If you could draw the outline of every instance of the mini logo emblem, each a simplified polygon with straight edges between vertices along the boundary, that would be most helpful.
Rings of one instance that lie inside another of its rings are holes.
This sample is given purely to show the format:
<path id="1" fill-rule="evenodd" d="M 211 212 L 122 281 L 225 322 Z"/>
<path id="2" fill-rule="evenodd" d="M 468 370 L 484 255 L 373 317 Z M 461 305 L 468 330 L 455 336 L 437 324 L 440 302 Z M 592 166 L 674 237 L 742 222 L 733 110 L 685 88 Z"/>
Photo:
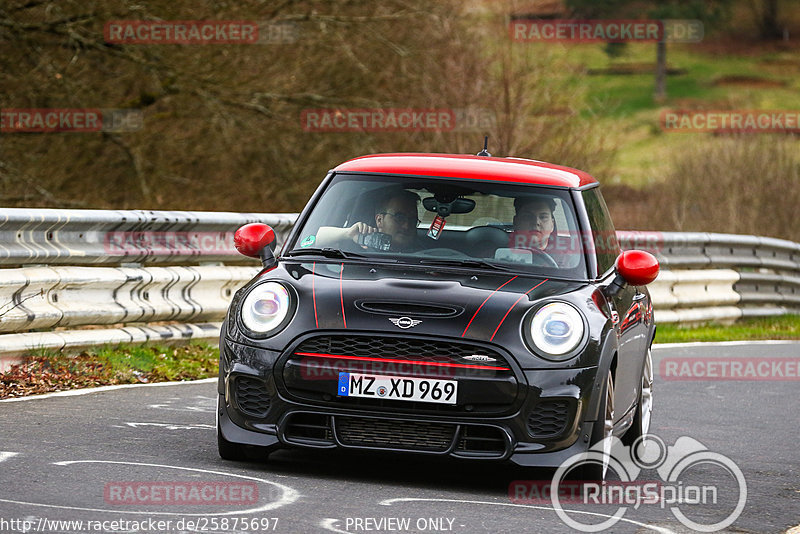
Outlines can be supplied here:
<path id="1" fill-rule="evenodd" d="M 494 358 L 485 355 L 473 354 L 475 355 L 465 356 L 464 355 L 464 359 L 471 361 L 482 362 L 494 362 L 498 361 Z"/>
<path id="2" fill-rule="evenodd" d="M 421 323 L 421 321 L 412 319 L 408 317 L 401 317 L 399 318 L 390 318 L 389 320 L 396 326 L 402 329 L 407 329 L 415 326 Z"/>

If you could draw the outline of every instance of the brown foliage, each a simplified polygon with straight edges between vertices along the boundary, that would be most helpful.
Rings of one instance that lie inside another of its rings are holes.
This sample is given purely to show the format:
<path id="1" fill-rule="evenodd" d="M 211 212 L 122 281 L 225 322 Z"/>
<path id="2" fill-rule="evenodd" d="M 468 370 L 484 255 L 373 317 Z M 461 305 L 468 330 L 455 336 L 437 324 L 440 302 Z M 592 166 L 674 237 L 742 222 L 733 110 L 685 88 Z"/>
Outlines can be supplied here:
<path id="1" fill-rule="evenodd" d="M 268 3 L 249 0 L 224 4 L 166 0 L 101 2 L 74 0 L 15 1 L 0 4 L 0 108 L 130 108 L 143 110 L 144 128 L 128 133 L 2 134 L 0 150 L 0 204 L 7 206 L 164 209 L 284 212 L 300 210 L 329 168 L 353 156 L 378 152 L 415 151 L 476 153 L 481 147 L 482 135 L 489 134 L 491 153 L 549 160 L 602 173 L 612 160 L 568 71 L 544 50 L 509 41 L 504 16 L 511 6 L 498 3 L 475 10 L 457 1 L 392 0 L 306 1 Z M 299 40 L 284 44 L 234 45 L 110 45 L 103 40 L 103 25 L 110 20 L 158 20 L 240 20 L 295 23 Z M 301 129 L 300 114 L 306 108 L 433 108 L 490 110 L 497 118 L 494 126 L 459 132 L 376 132 L 310 133 Z"/>
<path id="2" fill-rule="evenodd" d="M 650 229 L 666 231 L 698 231 L 770 236 L 800 242 L 800 227 L 797 223 L 797 207 L 800 203 L 800 159 L 797 148 L 800 140 L 791 136 L 754 134 L 750 135 L 709 137 L 702 138 L 691 150 L 673 157 L 672 170 L 663 182 L 645 191 L 638 191 L 628 188 L 606 188 L 605 193 L 618 228 L 633 229 Z"/>

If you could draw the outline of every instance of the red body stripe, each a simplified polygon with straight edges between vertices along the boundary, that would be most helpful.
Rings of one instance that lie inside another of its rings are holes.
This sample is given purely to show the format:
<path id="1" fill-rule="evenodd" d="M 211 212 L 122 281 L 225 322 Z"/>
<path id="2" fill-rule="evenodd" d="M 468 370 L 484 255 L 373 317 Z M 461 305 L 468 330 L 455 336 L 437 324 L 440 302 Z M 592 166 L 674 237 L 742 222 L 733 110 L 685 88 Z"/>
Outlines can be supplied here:
<path id="1" fill-rule="evenodd" d="M 522 298 L 527 295 L 532 291 L 547 281 L 546 279 L 534 286 L 525 293 L 518 298 L 507 311 L 495 329 L 492 335 L 488 341 L 492 341 L 500 327 L 511 311 Z"/>
<path id="2" fill-rule="evenodd" d="M 315 327 L 319 329 L 318 320 L 315 290 L 315 261 L 312 265 L 312 296 L 314 313 L 315 321 Z"/>
<path id="3" fill-rule="evenodd" d="M 344 308 L 343 293 L 342 285 L 344 264 L 342 262 L 341 266 L 340 275 L 340 294 L 341 308 L 344 328 L 346 329 L 347 328 Z"/>
<path id="4" fill-rule="evenodd" d="M 366 361 L 400 363 L 406 363 L 416 365 L 422 365 L 442 367 L 449 367 L 492 370 L 510 370 L 510 368 L 504 367 L 498 367 L 464 364 L 458 364 L 438 362 L 425 362 L 419 361 L 384 358 L 363 357 L 344 355 L 337 355 L 317 353 L 294 352 L 295 355 L 305 356 L 319 358 L 327 358 Z"/>
<path id="5" fill-rule="evenodd" d="M 461 336 L 464 337 L 473 321 L 485 303 L 500 289 L 518 277 L 519 276 L 515 276 L 510 279 L 493 291 L 481 304 L 475 312 L 468 323 Z"/>

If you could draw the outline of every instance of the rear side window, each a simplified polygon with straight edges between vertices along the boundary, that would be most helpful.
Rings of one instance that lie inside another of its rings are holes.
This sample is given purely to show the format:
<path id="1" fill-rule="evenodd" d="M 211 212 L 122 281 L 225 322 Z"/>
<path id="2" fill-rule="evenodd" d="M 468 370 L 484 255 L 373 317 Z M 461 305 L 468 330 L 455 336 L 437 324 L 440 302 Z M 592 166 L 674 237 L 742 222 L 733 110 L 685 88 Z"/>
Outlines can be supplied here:
<path id="1" fill-rule="evenodd" d="M 614 227 L 606 204 L 598 187 L 582 192 L 584 202 L 591 227 L 591 244 L 587 249 L 593 245 L 598 264 L 599 274 L 603 274 L 613 267 L 620 250 Z M 586 238 L 587 245 L 589 244 Z"/>

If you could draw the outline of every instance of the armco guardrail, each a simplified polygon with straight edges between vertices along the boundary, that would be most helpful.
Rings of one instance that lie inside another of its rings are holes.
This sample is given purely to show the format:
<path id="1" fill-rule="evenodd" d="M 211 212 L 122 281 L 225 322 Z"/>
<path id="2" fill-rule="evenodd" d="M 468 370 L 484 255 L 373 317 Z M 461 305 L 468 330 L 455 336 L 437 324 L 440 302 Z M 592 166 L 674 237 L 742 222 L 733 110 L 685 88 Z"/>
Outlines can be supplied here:
<path id="1" fill-rule="evenodd" d="M 214 340 L 233 292 L 258 272 L 258 262 L 239 255 L 233 246 L 233 232 L 245 222 L 266 222 L 277 230 L 279 247 L 294 223 L 297 214 L 23 209 L 0 209 L 0 356 L 13 356 L 38 349 L 82 348 L 93 345 L 127 342 L 168 341 L 199 338 Z M 661 260 L 662 272 L 651 287 L 657 322 L 727 321 L 746 316 L 774 315 L 800 309 L 800 244 L 769 238 L 723 234 L 695 233 L 618 232 L 623 248 L 639 248 L 653 252 Z"/>
<path id="2" fill-rule="evenodd" d="M 800 244 L 780 239 L 743 235 L 710 233 L 638 232 L 618 232 L 623 249 L 638 248 L 654 253 L 661 263 L 662 270 L 657 280 L 649 287 L 653 298 L 657 322 L 674 322 L 731 321 L 743 317 L 771 316 L 800 312 Z"/>
<path id="3" fill-rule="evenodd" d="M 240 255 L 233 246 L 233 234 L 238 227 L 249 222 L 266 222 L 277 231 L 277 247 L 281 245 L 298 214 L 194 212 L 25 209 L 0 209 L 0 357 L 11 357 L 39 349 L 83 348 L 95 345 L 154 341 L 167 342 L 197 338 L 213 340 L 218 336 L 220 323 L 234 291 L 258 272 L 259 262 Z"/>
<path id="4" fill-rule="evenodd" d="M 0 210 L 0 266 L 19 266 L 35 264 L 52 265 L 117 265 L 126 263 L 183 265 L 203 262 L 248 263 L 233 247 L 233 234 L 238 227 L 250 222 L 264 222 L 274 227 L 280 244 L 294 223 L 297 214 L 156 211 L 130 210 L 68 210 L 5 208 Z"/>

